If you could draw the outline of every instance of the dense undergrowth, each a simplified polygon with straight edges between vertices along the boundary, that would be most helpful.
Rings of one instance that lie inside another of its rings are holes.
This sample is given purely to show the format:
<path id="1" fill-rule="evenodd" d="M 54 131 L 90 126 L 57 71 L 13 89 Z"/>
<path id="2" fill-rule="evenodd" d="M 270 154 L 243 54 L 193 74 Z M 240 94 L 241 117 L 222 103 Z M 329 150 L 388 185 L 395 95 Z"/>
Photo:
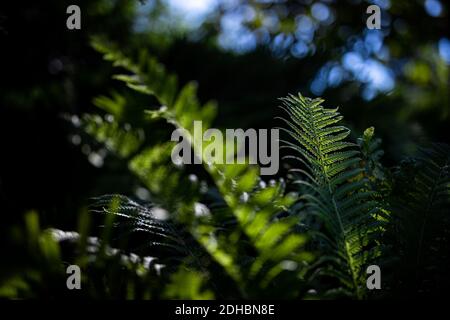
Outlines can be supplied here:
<path id="1" fill-rule="evenodd" d="M 204 130 L 212 126 L 216 113 L 215 103 L 199 104 L 195 82 L 179 87 L 176 76 L 166 72 L 165 68 L 144 51 L 134 60 L 101 40 L 95 39 L 93 46 L 124 73 L 113 76 L 135 92 L 126 91 L 96 98 L 94 102 L 100 110 L 97 114 L 86 114 L 78 127 L 74 128 L 93 149 L 106 148 L 108 155 L 105 160 L 113 159 L 138 180 L 147 200 L 138 200 L 131 194 L 94 197 L 87 212 L 81 213 L 77 233 L 52 229 L 40 230 L 37 213 L 30 212 L 26 219 L 26 235 L 15 234 L 17 242 L 27 247 L 34 262 L 29 269 L 13 275 L 0 288 L 0 297 L 67 296 L 140 299 L 163 298 L 180 299 L 246 298 L 322 299 L 333 298 L 374 299 L 389 297 L 422 296 L 430 297 L 442 294 L 450 283 L 446 268 L 449 264 L 450 148 L 442 144 L 424 145 L 417 157 L 410 157 L 393 167 L 382 166 L 382 142 L 376 137 L 374 128 L 368 128 L 361 137 L 355 140 L 337 109 L 325 108 L 323 100 L 306 98 L 298 94 L 280 99 L 280 126 L 283 133 L 282 143 L 287 155 L 282 160 L 290 174 L 269 180 L 260 177 L 257 165 L 239 164 L 205 164 L 201 166 L 178 166 L 171 161 L 171 151 L 174 145 L 168 136 L 177 127 L 192 136 L 193 121 L 202 121 Z M 82 291 L 67 291 L 65 266 L 78 264 L 82 271 Z M 379 265 L 382 273 L 382 290 L 368 290 L 366 268 L 370 265 Z M 194 155 L 202 159 L 205 150 L 196 146 L 193 140 Z M 139 104 L 145 99 L 149 105 Z M 155 138 L 166 135 L 166 140 Z M 224 146 L 224 154 L 230 151 Z"/>

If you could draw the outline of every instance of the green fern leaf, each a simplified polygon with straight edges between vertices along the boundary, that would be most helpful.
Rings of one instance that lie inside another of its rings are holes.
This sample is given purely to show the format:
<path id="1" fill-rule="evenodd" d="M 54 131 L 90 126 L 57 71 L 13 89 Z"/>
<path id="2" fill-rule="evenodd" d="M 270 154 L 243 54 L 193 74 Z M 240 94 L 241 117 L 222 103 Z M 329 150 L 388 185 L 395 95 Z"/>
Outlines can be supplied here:
<path id="1" fill-rule="evenodd" d="M 367 181 L 361 173 L 365 170 L 360 167 L 361 155 L 359 151 L 354 148 L 358 145 L 344 140 L 350 135 L 350 130 L 342 126 L 336 125 L 343 119 L 337 109 L 326 109 L 321 106 L 323 100 L 305 98 L 301 95 L 295 96 L 291 95 L 281 100 L 283 104 L 282 108 L 289 116 L 291 120 L 283 119 L 291 129 L 287 130 L 297 144 L 289 143 L 285 145 L 300 154 L 301 163 L 306 163 L 306 181 L 302 178 L 296 182 L 308 186 L 309 192 L 301 197 L 306 203 L 311 213 L 319 217 L 323 224 L 323 229 L 315 233 L 322 234 L 319 238 L 328 240 L 322 242 L 325 253 L 332 262 L 331 269 L 327 269 L 326 273 L 335 275 L 341 282 L 344 287 L 342 292 L 351 292 L 354 297 L 361 298 L 365 297 L 365 268 L 374 256 L 378 254 L 378 250 L 371 250 L 376 246 L 371 239 L 370 234 L 379 228 L 373 216 L 378 210 L 378 203 L 373 200 L 374 194 L 367 189 Z"/>

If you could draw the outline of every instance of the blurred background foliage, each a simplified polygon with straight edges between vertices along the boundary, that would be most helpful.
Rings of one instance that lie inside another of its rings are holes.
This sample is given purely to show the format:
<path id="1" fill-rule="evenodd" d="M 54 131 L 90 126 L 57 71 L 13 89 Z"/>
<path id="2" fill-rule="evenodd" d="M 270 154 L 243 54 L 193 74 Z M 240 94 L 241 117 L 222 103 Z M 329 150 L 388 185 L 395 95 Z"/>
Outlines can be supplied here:
<path id="1" fill-rule="evenodd" d="M 195 1 L 169 0 L 109 0 L 65 1 L 31 1 L 9 2 L 0 4 L 0 68 L 2 76 L 0 91 L 0 216 L 0 240 L 5 246 L 3 254 L 11 261 L 0 263 L 0 281 L 14 282 L 9 288 L 23 288 L 39 282 L 40 289 L 62 282 L 43 279 L 40 271 L 62 258 L 45 229 L 79 230 L 82 237 L 87 227 L 83 213 L 87 210 L 89 197 L 118 192 L 145 201 L 153 200 L 150 193 L 158 193 L 168 203 L 174 203 L 173 194 L 160 186 L 168 179 L 179 181 L 174 172 L 168 173 L 162 162 L 167 161 L 168 146 L 157 144 L 168 139 L 163 120 L 144 126 L 143 110 L 156 104 L 152 97 L 132 94 L 117 81 L 111 79 L 112 68 L 90 45 L 91 36 L 99 36 L 115 43 L 126 55 L 135 56 L 143 49 L 159 59 L 168 70 L 176 74 L 182 86 L 194 79 L 198 84 L 198 98 L 202 104 L 213 99 L 217 104 L 217 116 L 210 126 L 221 128 L 270 128 L 281 124 L 273 118 L 279 114 L 277 98 L 301 91 L 306 96 L 322 96 L 330 106 L 338 106 L 354 138 L 362 135 L 365 128 L 375 126 L 385 150 L 383 161 L 388 166 L 398 162 L 405 155 L 415 155 L 418 146 L 430 141 L 449 142 L 449 80 L 450 46 L 447 3 L 439 0 L 314 1 L 200 0 Z M 210 292 L 202 287 L 201 277 L 193 272 L 183 277 L 181 268 L 174 276 L 173 282 L 185 281 L 193 288 L 183 297 L 212 297 Z M 155 164 L 152 179 L 147 179 L 138 158 L 128 161 L 134 155 L 143 151 L 143 141 L 158 146 L 146 151 Z M 72 31 L 66 29 L 66 7 L 78 3 L 82 12 L 82 30 Z M 366 29 L 366 7 L 377 3 L 382 9 L 382 30 Z M 135 289 L 119 293 L 98 283 L 94 297 L 149 297 Z M 154 270 L 141 261 L 125 260 L 124 265 L 131 278 L 143 270 Z M 108 120 L 107 114 L 112 114 L 123 124 L 134 124 L 107 144 L 118 122 Z M 121 259 L 113 254 L 101 256 L 92 268 L 92 272 L 103 272 L 109 259 Z M 175 298 L 184 294 L 168 286 L 165 296 Z M 39 296 L 50 296 L 63 289 L 47 288 Z M 110 152 L 121 138 L 127 141 L 115 154 Z M 25 282 L 14 274 L 19 269 L 31 280 Z M 64 270 L 56 270 L 52 276 L 65 278 Z M 155 292 L 161 292 L 160 283 L 152 283 Z M 191 199 L 192 190 L 186 189 L 186 194 L 179 196 Z M 24 296 L 19 292 L 2 293 L 8 296 Z M 91 227 L 91 232 L 101 239 L 100 231 Z M 46 254 L 33 256 L 39 249 Z M 89 260 L 87 252 L 79 258 Z M 89 136 L 93 132 L 97 135 L 95 141 Z M 92 119 L 86 123 L 85 114 Z M 284 167 L 279 175 L 285 176 Z"/>

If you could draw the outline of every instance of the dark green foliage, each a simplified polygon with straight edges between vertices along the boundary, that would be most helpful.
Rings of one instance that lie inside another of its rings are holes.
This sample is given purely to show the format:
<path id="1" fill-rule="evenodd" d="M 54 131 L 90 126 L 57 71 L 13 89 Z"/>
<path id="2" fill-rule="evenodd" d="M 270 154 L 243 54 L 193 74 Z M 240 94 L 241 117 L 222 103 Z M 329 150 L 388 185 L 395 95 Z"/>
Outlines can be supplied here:
<path id="1" fill-rule="evenodd" d="M 133 231 L 142 231 L 149 234 L 149 239 L 144 240 L 144 245 L 156 245 L 152 252 L 161 251 L 161 247 L 172 247 L 185 261 L 181 268 L 189 267 L 190 272 L 201 272 L 204 278 L 209 280 L 216 296 L 239 296 L 248 298 L 265 297 L 298 297 L 301 292 L 305 293 L 304 278 L 307 264 L 313 257 L 302 249 L 306 239 L 305 235 L 292 232 L 299 220 L 294 217 L 277 218 L 278 214 L 288 208 L 294 199 L 289 195 L 285 195 L 282 181 L 265 186 L 258 176 L 256 167 L 238 164 L 233 165 L 205 164 L 202 172 L 212 184 L 203 186 L 185 172 L 186 168 L 175 166 L 170 160 L 170 153 L 173 143 L 160 142 L 143 148 L 128 161 L 128 168 L 146 185 L 159 209 L 165 211 L 170 222 L 161 222 L 153 217 L 152 208 L 139 206 L 126 197 L 101 198 L 97 204 L 103 212 L 108 212 L 108 204 L 112 199 L 120 201 L 114 214 L 128 218 L 131 222 L 121 222 L 117 226 Z M 214 117 L 214 107 L 211 103 L 201 106 L 196 97 L 194 83 L 188 83 L 178 93 L 176 77 L 166 73 L 165 69 L 152 58 L 142 54 L 137 65 L 119 51 L 97 39 L 93 45 L 116 65 L 127 70 L 130 74 L 122 74 L 114 78 L 125 82 L 129 88 L 142 93 L 154 96 L 161 105 L 157 110 L 146 110 L 150 122 L 164 118 L 172 127 L 184 129 L 192 144 L 193 152 L 202 159 L 204 151 L 192 137 L 193 120 L 203 120 L 203 131 Z M 223 269 L 227 278 L 233 282 L 237 292 L 229 293 L 220 286 L 221 279 L 210 273 L 211 264 Z M 88 132 L 100 142 L 104 142 L 101 133 L 112 125 L 105 122 L 96 121 L 97 126 L 92 126 L 92 117 L 84 117 L 85 128 L 96 128 Z M 100 106 L 116 117 L 121 113 L 124 105 L 121 98 L 117 99 L 102 98 Z M 110 149 L 120 156 L 123 134 L 123 130 L 115 126 L 115 133 L 108 135 Z M 288 282 L 294 289 L 286 291 L 282 286 Z M 217 198 L 212 201 L 207 199 L 213 195 Z M 142 129 L 133 127 L 129 131 Z M 225 153 L 230 151 L 223 145 Z M 187 240 L 195 239 L 196 243 Z M 161 254 L 167 257 L 167 252 Z"/>
<path id="2" fill-rule="evenodd" d="M 17 240 L 19 246 L 26 249 L 21 253 L 28 256 L 27 267 L 9 271 L 9 277 L 0 284 L 0 297 L 15 298 L 40 298 L 59 299 L 66 298 L 70 299 L 79 298 L 112 299 L 146 299 L 158 297 L 163 289 L 161 285 L 169 280 L 166 276 L 163 266 L 156 258 L 143 255 L 139 256 L 132 252 L 110 246 L 111 218 L 105 226 L 100 237 L 88 236 L 88 222 L 86 214 L 80 217 L 80 232 L 67 232 L 57 229 L 50 229 L 42 230 L 36 212 L 29 212 L 25 218 L 25 231 Z M 72 264 L 78 265 L 82 271 L 81 286 L 82 290 L 68 290 L 66 286 L 67 275 L 66 268 Z"/>
<path id="3" fill-rule="evenodd" d="M 409 227 L 400 219 L 402 210 L 394 204 L 399 181 L 396 172 L 392 173 L 381 164 L 380 138 L 374 138 L 374 128 L 367 129 L 356 144 L 346 141 L 351 131 L 338 123 L 343 119 L 336 109 L 326 109 L 321 106 L 322 100 L 292 95 L 282 100 L 283 108 L 289 117 L 284 119 L 290 139 L 284 144 L 295 153 L 287 158 L 298 160 L 299 168 L 291 171 L 297 178 L 292 181 L 298 188 L 298 199 L 284 195 L 281 186 L 260 188 L 256 169 L 245 165 L 206 165 L 202 174 L 214 183 L 203 184 L 203 192 L 198 182 L 190 182 L 191 193 L 183 192 L 184 198 L 178 198 L 176 182 L 187 181 L 185 168 L 166 168 L 174 165 L 168 161 L 170 144 L 163 143 L 143 150 L 130 159 L 129 167 L 146 185 L 152 196 L 166 210 L 173 224 L 160 235 L 161 230 L 154 228 L 153 221 L 146 208 L 133 206 L 134 215 L 126 214 L 130 200 L 122 197 L 125 205 L 117 213 L 131 219 L 133 229 L 151 234 L 150 239 L 160 238 L 162 247 L 189 240 L 193 245 L 184 256 L 187 262 L 181 266 L 193 272 L 201 272 L 210 282 L 209 287 L 216 296 L 227 297 L 218 293 L 224 281 L 215 275 L 216 267 L 223 268 L 241 297 L 264 297 L 266 289 L 277 296 L 294 297 L 333 297 L 346 296 L 360 299 L 375 296 L 366 289 L 366 267 L 375 263 L 388 270 L 399 267 L 401 259 L 391 259 L 391 252 L 404 246 L 392 238 L 391 229 L 407 231 Z M 114 49 L 96 40 L 96 47 L 117 65 L 132 73 L 115 77 L 136 91 L 154 96 L 164 107 L 146 111 L 152 121 L 162 118 L 176 127 L 185 129 L 190 136 L 193 121 L 201 119 L 208 125 L 212 119 L 211 107 L 201 107 L 196 98 L 193 84 L 188 84 L 177 94 L 175 77 L 167 75 L 163 68 L 150 58 L 151 63 L 146 63 L 147 55 L 142 55 L 138 66 Z M 297 256 L 291 254 L 303 245 L 307 233 L 313 240 L 307 245 L 316 255 L 316 260 L 312 261 L 310 255 L 299 251 Z M 191 137 L 192 147 L 197 156 L 202 157 L 203 151 Z M 286 270 L 298 268 L 297 279 L 286 277 Z M 424 169 L 421 175 L 410 175 L 420 180 L 432 173 Z M 148 68 L 147 74 L 153 74 L 151 81 L 141 73 L 141 68 Z M 108 100 L 110 110 L 119 110 L 118 104 Z M 289 215 L 279 219 L 276 214 L 288 209 Z M 421 224 L 421 219 L 413 218 L 415 226 Z M 429 190 L 422 190 L 422 195 L 430 195 Z M 395 289 L 387 284 L 388 293 Z M 149 239 L 149 244 L 160 244 Z M 429 158 L 421 157 L 425 164 Z M 412 250 L 405 247 L 405 253 Z M 310 295 L 305 292 L 312 288 Z"/>
<path id="4" fill-rule="evenodd" d="M 41 231 L 36 214 L 30 214 L 26 219 L 27 237 L 18 241 L 27 248 L 34 260 L 30 269 L 14 273 L 0 284 L 0 296 L 8 298 L 69 295 L 65 289 L 65 266 L 76 263 L 83 269 L 83 297 L 143 299 L 284 298 L 345 298 L 362 299 L 411 294 L 430 296 L 444 291 L 449 282 L 446 267 L 449 261 L 449 147 L 437 144 L 391 170 L 382 165 L 381 140 L 374 137 L 374 128 L 368 128 L 355 144 L 349 141 L 351 130 L 341 124 L 343 117 L 336 109 L 323 108 L 323 100 L 294 95 L 281 99 L 284 113 L 282 130 L 289 136 L 283 141 L 290 154 L 284 163 L 294 165 L 287 183 L 282 178 L 268 182 L 259 177 L 258 166 L 240 164 L 204 164 L 200 166 L 174 165 L 170 156 L 174 143 L 167 138 L 174 129 L 182 129 L 197 157 L 203 160 L 205 148 L 193 136 L 193 121 L 203 120 L 203 130 L 208 129 L 216 117 L 215 103 L 200 104 L 194 81 L 179 87 L 177 77 L 171 74 L 154 58 L 143 51 L 135 61 L 104 40 L 94 39 L 93 46 L 122 71 L 113 78 L 125 83 L 128 89 L 94 99 L 94 104 L 102 110 L 102 114 L 85 114 L 78 128 L 85 144 L 94 148 L 104 148 L 106 162 L 111 161 L 133 176 L 129 190 L 138 189 L 146 200 L 135 200 L 135 195 L 107 195 L 94 198 L 89 210 L 93 219 L 105 219 L 90 229 L 85 215 L 81 215 L 79 233 L 51 229 Z M 369 292 L 366 286 L 366 267 L 373 264 L 382 266 L 383 291 Z M 226 154 L 231 151 L 225 144 L 222 151 Z"/>
<path id="5" fill-rule="evenodd" d="M 394 183 L 391 197 L 392 209 L 392 223 L 389 230 L 393 239 L 393 247 L 399 260 L 398 269 L 393 271 L 400 281 L 391 284 L 395 290 L 399 290 L 403 296 L 408 296 L 415 292 L 424 296 L 444 295 L 450 283 L 448 275 L 450 239 L 450 218 L 449 214 L 450 202 L 450 175 L 449 171 L 450 157 L 450 148 L 446 145 L 434 143 L 431 147 L 420 149 L 420 154 L 414 158 L 407 159 L 394 169 Z"/>

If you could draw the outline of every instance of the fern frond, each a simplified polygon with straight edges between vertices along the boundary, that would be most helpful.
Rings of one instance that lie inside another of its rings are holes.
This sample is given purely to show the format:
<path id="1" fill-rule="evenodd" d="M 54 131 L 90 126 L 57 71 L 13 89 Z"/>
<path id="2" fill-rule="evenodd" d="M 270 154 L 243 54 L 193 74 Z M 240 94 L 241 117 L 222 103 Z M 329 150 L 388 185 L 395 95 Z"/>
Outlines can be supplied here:
<path id="1" fill-rule="evenodd" d="M 130 127 L 122 126 L 117 122 L 111 122 L 98 115 L 85 115 L 82 120 L 82 129 L 97 141 L 102 144 L 110 151 L 123 158 L 126 158 L 135 153 L 143 143 L 144 137 L 143 131 L 138 129 L 133 129 Z"/>
<path id="2" fill-rule="evenodd" d="M 153 193 L 160 199 L 166 208 L 172 205 L 167 202 L 176 199 L 173 212 L 182 211 L 186 215 L 178 215 L 189 232 L 216 263 L 220 265 L 240 290 L 243 297 L 252 297 L 257 293 L 266 292 L 269 297 L 273 292 L 269 289 L 280 281 L 293 281 L 301 283 L 305 264 L 311 260 L 311 255 L 303 250 L 306 239 L 305 235 L 292 232 L 298 222 L 297 217 L 278 218 L 279 213 L 288 209 L 293 200 L 291 196 L 284 195 L 284 189 L 281 182 L 262 187 L 258 175 L 258 167 L 245 164 L 210 164 L 205 157 L 204 146 L 198 142 L 193 129 L 194 121 L 202 121 L 203 130 L 207 130 L 215 114 L 215 105 L 211 103 L 201 105 L 197 98 L 195 83 L 189 83 L 178 90 L 176 78 L 165 71 L 164 67 L 146 54 L 141 55 L 136 63 L 109 44 L 98 39 L 93 41 L 94 47 L 105 55 L 105 59 L 112 61 L 114 65 L 125 69 L 128 73 L 115 76 L 118 80 L 125 82 L 128 87 L 139 92 L 153 96 L 161 105 L 158 109 L 147 110 L 148 117 L 152 119 L 163 119 L 183 131 L 183 136 L 191 145 L 195 156 L 203 161 L 205 171 L 216 186 L 224 207 L 220 211 L 231 215 L 234 220 L 233 228 L 215 224 L 217 208 L 212 212 L 212 220 L 193 216 L 196 195 L 191 195 L 178 183 L 180 175 L 173 174 L 173 164 L 169 167 L 161 158 L 167 159 L 166 149 L 149 148 L 134 157 L 129 163 L 129 168 L 140 177 Z M 162 234 L 147 214 L 143 223 L 138 215 L 139 228 L 146 228 L 157 236 L 170 241 L 174 235 Z M 226 156 L 235 151 L 234 147 L 223 144 L 223 154 Z M 294 296 L 303 289 L 300 285 L 298 290 L 282 293 Z M 191 199 L 176 198 L 180 194 L 186 194 Z M 104 105 L 111 101 L 103 99 L 100 103 Z M 182 192 L 174 192 L 178 187 Z M 191 219 L 186 219 L 190 211 Z"/>
<path id="3" fill-rule="evenodd" d="M 318 216 L 325 228 L 318 233 L 323 233 L 322 239 L 328 239 L 321 242 L 329 261 L 334 261 L 332 269 L 328 269 L 327 274 L 334 274 L 345 287 L 343 291 L 351 292 L 356 298 L 363 298 L 365 294 L 365 266 L 378 254 L 376 250 L 371 250 L 375 246 L 370 235 L 377 230 L 378 226 L 373 216 L 379 210 L 377 202 L 373 200 L 374 193 L 368 190 L 365 179 L 362 174 L 363 170 L 359 165 L 361 158 L 360 152 L 355 149 L 356 145 L 345 140 L 350 134 L 350 130 L 337 124 L 343 119 L 337 109 L 327 109 L 321 106 L 323 100 L 306 98 L 300 95 L 296 96 L 292 95 L 282 99 L 282 108 L 290 118 L 284 120 L 289 128 L 288 132 L 297 144 L 289 143 L 288 147 L 297 152 L 306 164 L 306 180 L 302 178 L 296 182 L 310 187 L 308 193 L 301 196 L 312 214 Z"/>
<path id="4" fill-rule="evenodd" d="M 137 202 L 123 195 L 104 195 L 100 197 L 93 198 L 93 203 L 90 208 L 90 211 L 105 214 L 111 214 L 124 219 L 115 225 L 121 229 L 121 235 L 128 233 L 141 233 L 146 234 L 147 241 L 140 248 L 158 248 L 158 250 L 166 248 L 170 250 L 169 255 L 173 256 L 175 254 L 184 257 L 191 255 L 194 249 L 188 242 L 184 233 L 174 222 L 170 220 L 167 212 L 163 209 L 150 204 L 144 205 Z"/>
<path id="5" fill-rule="evenodd" d="M 448 279 L 447 275 L 450 258 L 449 252 L 450 242 L 450 218 L 449 214 L 450 204 L 450 147 L 444 144 L 434 144 L 430 147 L 421 149 L 419 156 L 405 160 L 394 172 L 394 188 L 391 198 L 393 217 L 393 223 L 390 230 L 396 241 L 394 245 L 399 249 L 401 264 L 398 277 L 402 279 L 404 287 L 411 292 L 427 293 L 432 291 L 437 292 L 444 292 L 449 284 L 436 279 Z"/>

